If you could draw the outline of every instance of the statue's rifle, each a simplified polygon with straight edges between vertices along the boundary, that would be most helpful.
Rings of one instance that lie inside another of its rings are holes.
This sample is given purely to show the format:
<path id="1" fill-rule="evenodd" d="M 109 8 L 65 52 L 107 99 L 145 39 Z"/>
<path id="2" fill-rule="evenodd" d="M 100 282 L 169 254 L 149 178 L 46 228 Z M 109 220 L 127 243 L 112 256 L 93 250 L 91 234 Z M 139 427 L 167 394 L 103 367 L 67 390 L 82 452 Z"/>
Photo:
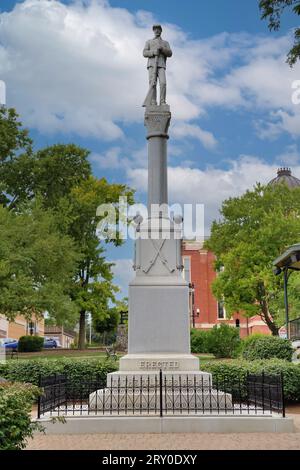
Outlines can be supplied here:
<path id="1" fill-rule="evenodd" d="M 143 104 L 143 108 L 144 107 L 150 106 L 153 100 L 153 97 L 155 89 L 157 85 L 158 71 L 158 63 L 159 55 L 160 54 L 156 55 L 155 60 L 154 70 L 152 82 L 150 84 L 149 90 Z"/>

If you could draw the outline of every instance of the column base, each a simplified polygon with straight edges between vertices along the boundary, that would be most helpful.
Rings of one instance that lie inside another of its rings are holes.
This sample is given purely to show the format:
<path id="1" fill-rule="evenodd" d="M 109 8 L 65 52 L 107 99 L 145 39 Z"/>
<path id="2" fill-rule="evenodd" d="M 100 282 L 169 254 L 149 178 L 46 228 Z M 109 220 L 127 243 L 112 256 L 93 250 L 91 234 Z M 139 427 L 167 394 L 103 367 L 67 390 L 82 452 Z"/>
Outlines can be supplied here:
<path id="1" fill-rule="evenodd" d="M 164 354 L 128 354 L 120 359 L 119 370 L 123 372 L 138 371 L 138 373 L 150 371 L 156 371 L 156 373 L 160 370 L 173 372 L 186 371 L 199 371 L 199 359 L 191 354 L 176 354 L 166 353 Z"/>

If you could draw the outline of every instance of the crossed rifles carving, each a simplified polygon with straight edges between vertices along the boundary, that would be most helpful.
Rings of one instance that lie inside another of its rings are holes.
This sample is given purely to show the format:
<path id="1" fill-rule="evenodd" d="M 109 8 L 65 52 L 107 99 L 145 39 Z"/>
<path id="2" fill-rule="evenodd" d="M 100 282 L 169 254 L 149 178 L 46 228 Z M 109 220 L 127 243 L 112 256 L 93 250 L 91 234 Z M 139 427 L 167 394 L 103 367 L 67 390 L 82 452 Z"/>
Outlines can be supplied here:
<path id="1" fill-rule="evenodd" d="M 168 270 L 171 274 L 172 273 L 176 270 L 169 267 L 167 259 L 165 257 L 162 252 L 162 249 L 165 243 L 166 239 L 163 239 L 159 245 L 159 246 L 156 245 L 153 239 L 151 239 L 151 242 L 153 246 L 156 253 L 154 258 L 150 261 L 149 266 L 145 269 L 143 269 L 143 271 L 146 275 L 148 273 L 155 263 L 158 258 L 159 257 L 163 264 Z"/>

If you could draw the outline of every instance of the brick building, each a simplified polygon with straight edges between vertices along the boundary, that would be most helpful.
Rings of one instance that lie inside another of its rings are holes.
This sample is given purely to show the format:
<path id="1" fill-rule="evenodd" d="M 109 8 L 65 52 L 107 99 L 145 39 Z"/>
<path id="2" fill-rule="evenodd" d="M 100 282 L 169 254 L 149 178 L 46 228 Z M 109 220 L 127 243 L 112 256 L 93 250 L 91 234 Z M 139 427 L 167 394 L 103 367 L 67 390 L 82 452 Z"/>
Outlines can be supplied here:
<path id="1" fill-rule="evenodd" d="M 33 335 L 44 336 L 44 318 L 37 318 L 33 317 L 31 321 L 26 320 L 25 318 L 20 315 L 16 317 L 14 322 L 8 322 L 4 316 L 0 315 L 0 338 L 10 338 L 18 340 L 21 336 L 28 335 Z"/>
<path id="2" fill-rule="evenodd" d="M 215 259 L 215 255 L 211 252 L 203 248 L 203 242 L 184 241 L 183 244 L 182 257 L 183 255 L 183 273 L 185 280 L 191 284 L 190 297 L 190 309 L 191 327 L 207 330 L 213 328 L 216 324 L 226 323 L 239 328 L 241 338 L 254 333 L 258 333 L 271 334 L 269 329 L 259 316 L 248 319 L 238 313 L 235 314 L 229 319 L 223 304 L 217 301 L 212 292 L 212 284 L 217 275 L 214 268 Z"/>

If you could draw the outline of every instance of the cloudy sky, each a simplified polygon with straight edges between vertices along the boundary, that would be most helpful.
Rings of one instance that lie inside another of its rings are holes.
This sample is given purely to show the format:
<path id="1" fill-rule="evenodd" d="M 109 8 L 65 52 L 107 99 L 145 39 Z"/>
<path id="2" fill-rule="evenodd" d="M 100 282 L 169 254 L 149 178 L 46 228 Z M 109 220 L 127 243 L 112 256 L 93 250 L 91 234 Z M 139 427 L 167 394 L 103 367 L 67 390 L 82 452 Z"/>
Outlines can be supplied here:
<path id="1" fill-rule="evenodd" d="M 285 15 L 280 33 L 269 33 L 266 22 L 260 20 L 257 0 L 213 0 L 187 0 L 180 2 L 168 0 L 0 0 L 0 79 L 6 83 L 8 105 L 17 108 L 25 125 L 29 127 L 38 147 L 58 142 L 73 142 L 91 149 L 90 157 L 96 176 L 105 176 L 111 181 L 123 181 L 137 189 L 137 201 L 146 202 L 147 158 L 142 103 L 147 91 L 147 73 L 142 51 L 145 41 L 152 36 L 151 25 L 159 21 L 163 26 L 163 35 L 171 44 L 173 56 L 168 62 L 168 99 L 172 113 L 169 147 L 169 192 L 171 203 L 203 203 L 205 208 L 205 225 L 208 232 L 211 221 L 218 216 L 218 208 L 225 198 L 242 193 L 259 181 L 266 184 L 275 174 L 278 166 L 291 166 L 295 175 L 300 177 L 300 105 L 292 104 L 293 82 L 300 79 L 300 65 L 291 70 L 285 62 L 290 45 L 292 28 L 297 26 L 297 17 Z M 117 263 L 115 269 L 118 283 L 125 287 L 132 274 L 130 270 L 132 245 L 129 241 L 123 248 L 109 249 L 108 256 Z"/>

